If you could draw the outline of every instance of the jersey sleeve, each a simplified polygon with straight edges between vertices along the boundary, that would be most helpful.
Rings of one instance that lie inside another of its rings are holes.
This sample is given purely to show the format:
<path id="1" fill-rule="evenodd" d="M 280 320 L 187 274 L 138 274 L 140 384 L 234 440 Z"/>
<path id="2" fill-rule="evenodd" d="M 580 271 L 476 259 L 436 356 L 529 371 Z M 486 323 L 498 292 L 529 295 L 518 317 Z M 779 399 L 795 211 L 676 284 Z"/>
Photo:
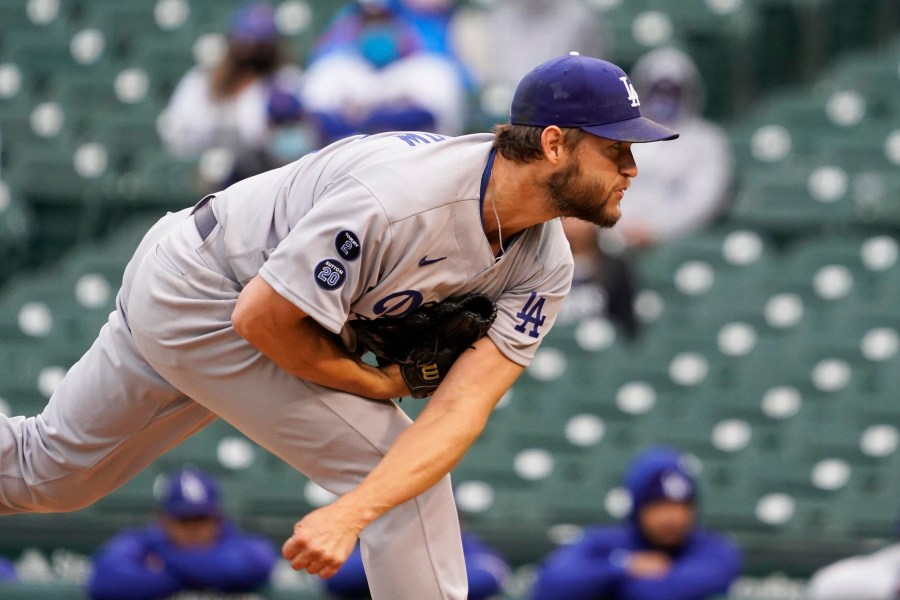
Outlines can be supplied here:
<path id="1" fill-rule="evenodd" d="M 571 285 L 573 270 L 573 264 L 568 245 L 563 238 L 561 246 L 555 233 L 543 246 L 556 246 L 539 250 L 540 262 L 532 274 L 503 292 L 497 300 L 497 317 L 488 335 L 506 357 L 522 366 L 528 366 L 544 337 L 551 329 Z M 558 235 L 563 236 L 560 225 Z"/>
<path id="2" fill-rule="evenodd" d="M 368 190 L 352 178 L 345 177 L 327 188 L 318 201 L 279 244 L 259 271 L 259 275 L 281 295 L 333 333 L 339 334 L 348 317 L 351 305 L 377 278 L 383 258 L 391 242 L 391 227 L 382 206 Z"/>

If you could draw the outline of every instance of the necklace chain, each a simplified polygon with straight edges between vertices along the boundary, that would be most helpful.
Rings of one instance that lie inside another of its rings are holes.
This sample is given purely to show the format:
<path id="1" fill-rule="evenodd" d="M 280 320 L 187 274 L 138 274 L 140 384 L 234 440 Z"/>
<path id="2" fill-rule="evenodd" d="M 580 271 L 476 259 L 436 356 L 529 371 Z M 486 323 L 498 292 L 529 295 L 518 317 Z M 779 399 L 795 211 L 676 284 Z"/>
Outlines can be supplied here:
<path id="1" fill-rule="evenodd" d="M 502 235 L 502 229 L 501 224 L 496 206 L 495 195 L 496 184 L 493 178 L 493 170 L 491 170 L 491 175 L 490 179 L 491 187 L 491 202 L 493 213 L 495 217 L 498 229 L 499 252 L 498 259 L 504 254 L 504 249 Z"/>

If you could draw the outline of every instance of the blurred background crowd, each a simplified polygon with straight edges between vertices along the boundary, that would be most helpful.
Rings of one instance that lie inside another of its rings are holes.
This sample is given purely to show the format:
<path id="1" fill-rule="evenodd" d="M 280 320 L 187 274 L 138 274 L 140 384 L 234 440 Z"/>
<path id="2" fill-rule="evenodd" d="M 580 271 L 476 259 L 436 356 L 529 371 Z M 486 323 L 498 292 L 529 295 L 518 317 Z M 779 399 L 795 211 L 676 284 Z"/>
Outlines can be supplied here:
<path id="1" fill-rule="evenodd" d="M 611 60 L 629 72 L 646 115 L 682 133 L 678 141 L 634 147 L 640 174 L 626 194 L 620 224 L 602 232 L 581 222 L 564 222 L 575 258 L 575 284 L 556 325 L 522 379 L 501 402 L 483 436 L 453 474 L 464 528 L 472 598 L 561 599 L 893 600 L 900 594 L 900 335 L 900 263 L 900 5 L 894 0 L 472 0 L 0 0 L 0 410 L 11 415 L 38 413 L 69 366 L 83 353 L 110 311 L 125 262 L 150 222 L 243 178 L 283 165 L 346 135 L 415 129 L 447 135 L 486 131 L 505 120 L 515 84 L 533 65 L 571 51 Z M 219 421 L 190 439 L 110 497 L 78 513 L 0 519 L 0 598 L 366 598 L 366 583 L 357 554 L 329 585 L 291 571 L 276 552 L 296 517 L 334 498 Z M 402 403 L 413 417 L 421 406 Z"/>

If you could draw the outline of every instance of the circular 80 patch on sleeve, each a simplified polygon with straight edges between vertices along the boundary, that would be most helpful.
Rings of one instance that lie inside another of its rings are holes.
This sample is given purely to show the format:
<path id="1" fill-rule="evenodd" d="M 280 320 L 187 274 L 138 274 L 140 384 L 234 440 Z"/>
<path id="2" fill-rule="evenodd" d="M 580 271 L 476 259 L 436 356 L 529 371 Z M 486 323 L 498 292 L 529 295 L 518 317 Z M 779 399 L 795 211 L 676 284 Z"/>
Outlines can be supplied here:
<path id="1" fill-rule="evenodd" d="M 346 268 L 341 262 L 335 259 L 327 259 L 318 263 L 314 270 L 314 276 L 316 284 L 320 287 L 327 290 L 335 290 L 342 286 L 346 279 Z"/>

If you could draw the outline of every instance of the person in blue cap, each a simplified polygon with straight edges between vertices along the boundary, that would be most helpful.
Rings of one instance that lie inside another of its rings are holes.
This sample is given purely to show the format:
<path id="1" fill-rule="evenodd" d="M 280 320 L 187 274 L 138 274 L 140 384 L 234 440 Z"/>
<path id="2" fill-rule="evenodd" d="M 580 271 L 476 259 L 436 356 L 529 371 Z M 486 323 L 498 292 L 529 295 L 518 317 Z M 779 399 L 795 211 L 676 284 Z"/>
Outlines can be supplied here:
<path id="1" fill-rule="evenodd" d="M 588 529 L 580 539 L 553 552 L 541 565 L 531 598 L 537 600 L 698 600 L 727 593 L 729 586 L 740 575 L 742 561 L 739 549 L 723 535 L 696 527 L 697 494 L 695 481 L 678 452 L 668 447 L 652 447 L 639 454 L 631 464 L 625 478 L 625 484 L 631 498 L 630 516 L 623 524 Z"/>
<path id="2" fill-rule="evenodd" d="M 161 511 L 157 522 L 144 528 L 126 530 L 105 544 L 94 557 L 92 572 L 87 583 L 87 592 L 92 600 L 154 600 L 187 591 L 204 591 L 224 593 L 239 593 L 257 590 L 267 585 L 277 557 L 274 547 L 264 538 L 240 532 L 223 514 L 216 481 L 208 474 L 192 468 L 186 468 L 173 474 L 168 478 L 159 503 Z"/>

